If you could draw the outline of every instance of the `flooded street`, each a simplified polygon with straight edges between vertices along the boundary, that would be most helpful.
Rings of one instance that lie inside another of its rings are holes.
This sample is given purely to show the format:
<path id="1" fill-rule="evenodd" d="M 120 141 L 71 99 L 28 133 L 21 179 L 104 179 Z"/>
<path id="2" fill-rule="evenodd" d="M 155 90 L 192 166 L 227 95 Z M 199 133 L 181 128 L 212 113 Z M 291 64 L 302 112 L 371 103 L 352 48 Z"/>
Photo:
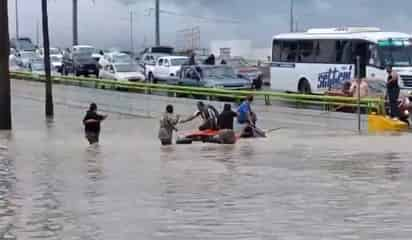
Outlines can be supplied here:
<path id="1" fill-rule="evenodd" d="M 364 134 L 359 136 L 354 129 L 356 122 L 352 116 L 290 109 L 259 105 L 255 108 L 261 112 L 261 124 L 266 129 L 282 127 L 264 140 L 243 140 L 234 146 L 199 144 L 161 147 L 157 139 L 158 122 L 157 117 L 167 101 L 173 102 L 180 113 L 189 114 L 194 111 L 194 102 L 190 100 L 145 96 L 64 86 L 55 86 L 56 116 L 54 122 L 45 122 L 43 115 L 43 84 L 15 81 L 13 85 L 14 132 L 0 134 L 0 230 L 3 239 L 155 239 L 163 240 L 186 239 L 314 239 L 409 239 L 412 234 L 412 210 L 410 206 L 412 199 L 412 149 L 408 147 L 412 140 L 411 134 L 371 136 Z M 89 147 L 83 135 L 82 118 L 88 104 L 93 99 L 110 115 L 103 127 L 100 147 Z M 183 127 L 182 132 L 192 128 L 195 124 Z"/>

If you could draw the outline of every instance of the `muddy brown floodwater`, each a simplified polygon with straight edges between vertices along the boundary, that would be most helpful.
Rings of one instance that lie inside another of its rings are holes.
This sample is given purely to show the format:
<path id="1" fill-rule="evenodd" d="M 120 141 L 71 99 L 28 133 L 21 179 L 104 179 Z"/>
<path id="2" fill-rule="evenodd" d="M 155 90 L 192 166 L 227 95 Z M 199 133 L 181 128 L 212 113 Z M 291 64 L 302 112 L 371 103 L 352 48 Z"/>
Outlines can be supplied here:
<path id="1" fill-rule="evenodd" d="M 0 137 L 0 232 L 3 239 L 167 239 L 200 239 L 306 239 L 410 239 L 412 235 L 412 158 L 411 137 L 409 133 L 394 135 L 358 135 L 353 129 L 356 123 L 351 116 L 322 114 L 315 111 L 300 111 L 276 107 L 255 106 L 262 112 L 261 122 L 264 128 L 283 127 L 266 138 L 257 141 L 243 140 L 233 146 L 199 144 L 161 147 L 156 139 L 158 111 L 169 101 L 175 103 L 179 112 L 189 113 L 194 111 L 193 101 L 140 96 L 72 87 L 55 86 L 56 116 L 54 122 L 45 122 L 43 115 L 43 84 L 18 81 L 13 84 L 14 129 L 12 133 L 1 132 Z M 82 132 L 81 120 L 88 101 L 95 99 L 110 116 L 103 126 L 102 141 L 99 147 L 88 147 Z M 131 115 L 114 113 L 118 109 Z M 184 125 L 183 132 L 192 127 Z"/>

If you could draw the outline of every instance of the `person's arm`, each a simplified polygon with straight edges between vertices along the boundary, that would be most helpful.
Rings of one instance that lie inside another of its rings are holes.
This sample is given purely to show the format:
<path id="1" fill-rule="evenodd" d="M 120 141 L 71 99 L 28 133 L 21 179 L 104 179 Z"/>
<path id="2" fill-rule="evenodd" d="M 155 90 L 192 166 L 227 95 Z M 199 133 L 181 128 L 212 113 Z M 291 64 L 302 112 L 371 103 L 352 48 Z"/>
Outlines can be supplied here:
<path id="1" fill-rule="evenodd" d="M 103 120 L 107 119 L 108 115 L 104 115 L 96 114 L 98 119 L 96 120 L 97 122 L 100 121 L 105 121 Z"/>
<path id="2" fill-rule="evenodd" d="M 200 112 L 196 112 L 196 113 L 186 119 L 182 120 L 180 120 L 180 123 L 186 123 L 191 121 L 197 118 L 200 114 Z"/>
<path id="3" fill-rule="evenodd" d="M 357 86 L 356 82 L 352 82 L 351 86 L 349 90 L 349 96 L 352 96 L 350 97 L 354 96 L 356 88 L 357 88 Z"/>
<path id="4" fill-rule="evenodd" d="M 398 81 L 399 79 L 399 77 L 397 73 L 393 72 L 392 72 L 390 76 L 391 76 L 389 79 L 388 83 L 393 83 Z"/>

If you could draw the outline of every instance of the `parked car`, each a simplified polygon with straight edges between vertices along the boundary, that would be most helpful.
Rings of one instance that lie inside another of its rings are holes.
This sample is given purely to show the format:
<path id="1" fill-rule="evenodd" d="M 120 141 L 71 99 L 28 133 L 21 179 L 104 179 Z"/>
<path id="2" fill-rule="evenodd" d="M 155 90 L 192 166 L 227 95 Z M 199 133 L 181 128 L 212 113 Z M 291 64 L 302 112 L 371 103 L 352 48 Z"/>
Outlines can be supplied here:
<path id="1" fill-rule="evenodd" d="M 63 57 L 63 53 L 62 52 L 59 48 L 55 48 L 51 47 L 50 50 L 50 56 L 56 56 Z M 41 49 L 37 49 L 39 50 L 37 51 L 40 56 L 43 57 L 44 57 L 44 48 L 39 48 Z"/>
<path id="2" fill-rule="evenodd" d="M 17 57 L 18 65 L 24 68 L 28 68 L 30 63 L 32 59 L 41 57 L 35 52 L 33 51 L 20 51 L 17 53 Z"/>
<path id="3" fill-rule="evenodd" d="M 95 48 L 91 46 L 83 45 L 78 45 L 66 50 L 63 57 L 62 74 L 67 75 L 71 73 L 75 74 L 76 76 L 85 75 L 86 77 L 90 74 L 94 74 L 97 78 L 99 74 L 98 64 L 95 58 L 92 57 L 95 52 Z"/>
<path id="4" fill-rule="evenodd" d="M 32 43 L 31 39 L 26 37 L 23 37 L 19 38 L 14 38 L 10 40 L 10 48 L 13 48 L 17 50 L 18 51 L 29 51 L 33 52 L 36 50 L 36 46 Z"/>
<path id="5" fill-rule="evenodd" d="M 59 56 L 55 55 L 51 56 L 50 57 L 51 65 L 53 69 L 57 72 L 62 73 L 63 58 Z"/>
<path id="6" fill-rule="evenodd" d="M 143 69 L 144 74 L 147 80 L 153 80 L 153 75 L 154 69 L 156 65 L 158 58 L 166 56 L 170 56 L 168 54 L 160 53 L 144 53 L 141 58 L 140 65 Z"/>
<path id="7" fill-rule="evenodd" d="M 236 75 L 235 71 L 232 67 L 223 65 L 183 65 L 179 74 L 179 79 L 174 82 L 170 82 L 168 83 L 186 86 L 206 87 L 213 88 L 232 89 L 236 90 L 245 89 L 251 89 L 251 84 L 249 80 L 244 78 L 240 78 Z"/>
<path id="8" fill-rule="evenodd" d="M 261 89 L 263 84 L 263 75 L 262 73 L 257 67 L 250 64 L 244 59 L 240 57 L 235 57 L 237 58 L 224 59 L 227 65 L 232 66 L 235 70 L 238 75 L 243 77 L 249 79 L 254 87 L 254 88 L 259 89 Z M 218 63 L 222 62 L 223 59 L 218 62 Z"/>
<path id="9" fill-rule="evenodd" d="M 105 65 L 100 71 L 99 78 L 121 81 L 129 81 L 134 82 L 139 81 L 143 81 L 145 80 L 145 76 L 138 70 L 139 68 L 136 64 L 128 63 L 112 63 Z"/>
<path id="10" fill-rule="evenodd" d="M 175 79 L 176 81 L 178 78 L 178 74 L 181 69 L 181 66 L 187 63 L 188 63 L 189 58 L 188 57 L 180 56 L 167 56 L 163 57 L 159 57 L 153 70 L 152 74 L 150 74 L 151 79 L 148 80 L 155 82 L 160 81 L 167 81 Z"/>
<path id="11" fill-rule="evenodd" d="M 9 67 L 10 71 L 17 71 L 21 70 L 21 68 L 18 63 L 18 60 L 16 56 L 12 54 L 10 54 L 9 57 Z"/>
<path id="12" fill-rule="evenodd" d="M 134 63 L 134 61 L 130 55 L 124 53 L 116 52 L 112 52 L 108 53 L 105 53 L 103 57 L 99 59 L 99 64 L 102 68 L 109 64 L 126 63 L 130 64 Z"/>
<path id="13" fill-rule="evenodd" d="M 38 58 L 34 58 L 30 60 L 29 67 L 29 71 L 36 75 L 44 75 L 45 73 L 44 59 L 39 57 Z"/>

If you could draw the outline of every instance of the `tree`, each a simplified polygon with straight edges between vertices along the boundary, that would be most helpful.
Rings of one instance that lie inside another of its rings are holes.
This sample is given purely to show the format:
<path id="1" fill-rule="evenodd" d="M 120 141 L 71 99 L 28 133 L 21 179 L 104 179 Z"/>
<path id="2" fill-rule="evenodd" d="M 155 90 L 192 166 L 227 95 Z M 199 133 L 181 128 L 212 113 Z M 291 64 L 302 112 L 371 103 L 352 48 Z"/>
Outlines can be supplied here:
<path id="1" fill-rule="evenodd" d="M 50 61 L 50 46 L 49 39 L 48 16 L 48 12 L 47 1 L 49 0 L 42 0 L 42 16 L 43 32 L 43 36 L 44 58 L 45 71 L 46 79 L 46 100 L 45 105 L 46 117 L 53 117 L 54 113 L 53 101 L 52 92 L 51 66 Z"/>
<path id="2" fill-rule="evenodd" d="M 8 17 L 8 1 L 1 0 L 0 3 L 0 66 L 0 130 L 11 130 L 12 126 L 11 113 L 11 98 L 10 87 L 9 64 L 9 40 Z"/>

